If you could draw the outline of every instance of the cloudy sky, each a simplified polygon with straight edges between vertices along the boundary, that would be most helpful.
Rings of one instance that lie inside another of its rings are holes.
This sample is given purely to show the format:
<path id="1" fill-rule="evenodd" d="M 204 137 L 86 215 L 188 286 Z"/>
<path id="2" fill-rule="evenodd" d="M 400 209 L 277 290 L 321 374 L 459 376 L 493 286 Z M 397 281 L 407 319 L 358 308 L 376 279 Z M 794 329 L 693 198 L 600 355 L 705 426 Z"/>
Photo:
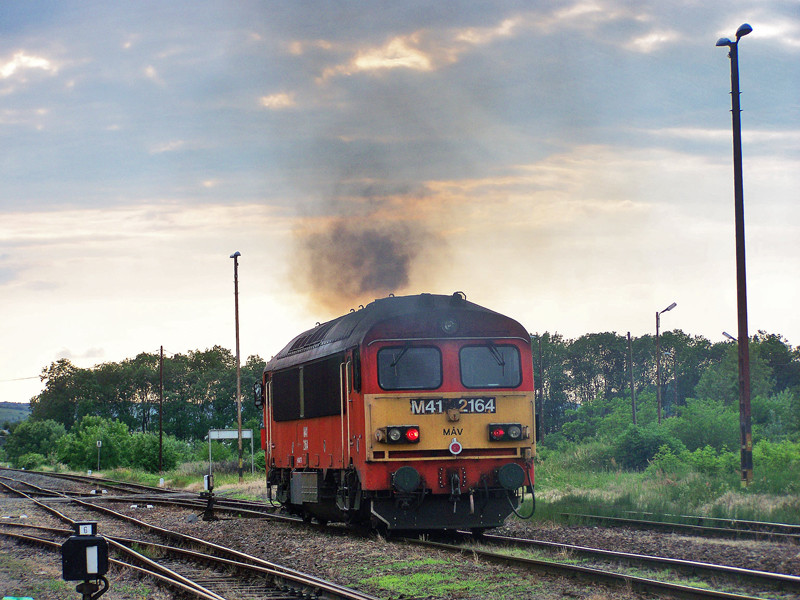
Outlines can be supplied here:
<path id="1" fill-rule="evenodd" d="M 619 0 L 544 2 L 183 1 L 127 3 L 11 0 L 0 6 L 0 400 L 26 401 L 41 390 L 38 373 L 60 357 L 84 368 L 164 348 L 170 354 L 220 345 L 234 349 L 233 251 L 239 251 L 241 354 L 270 357 L 298 332 L 386 294 L 465 292 L 470 300 L 515 317 L 532 332 L 558 332 L 573 338 L 589 332 L 654 333 L 654 314 L 674 301 L 678 308 L 662 317 L 662 327 L 722 340 L 722 330 L 737 334 L 729 59 L 714 43 L 748 21 L 754 30 L 740 45 L 750 333 L 763 329 L 800 346 L 800 12 L 797 1 L 632 2 Z"/>

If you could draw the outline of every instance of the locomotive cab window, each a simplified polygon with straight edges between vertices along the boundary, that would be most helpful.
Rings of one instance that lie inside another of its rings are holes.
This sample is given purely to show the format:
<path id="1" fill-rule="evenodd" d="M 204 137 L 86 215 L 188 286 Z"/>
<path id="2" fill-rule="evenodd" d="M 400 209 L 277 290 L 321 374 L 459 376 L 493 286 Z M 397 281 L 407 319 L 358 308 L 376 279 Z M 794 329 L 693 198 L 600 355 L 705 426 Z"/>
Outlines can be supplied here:
<path id="1" fill-rule="evenodd" d="M 442 361 L 440 349 L 433 347 L 415 347 L 407 345 L 383 348 L 378 351 L 378 381 L 381 388 L 387 390 L 436 389 L 442 385 Z"/>
<path id="2" fill-rule="evenodd" d="M 343 354 L 333 356 L 298 367 L 276 372 L 272 375 L 273 395 L 273 417 L 276 422 L 336 415 L 341 414 L 340 377 L 340 365 L 346 360 Z"/>
<path id="3" fill-rule="evenodd" d="M 497 345 L 489 343 L 485 345 L 464 346 L 459 352 L 460 366 L 462 384 L 468 388 L 481 388 L 494 387 L 515 388 L 522 383 L 520 354 L 518 349 L 512 345 Z"/>

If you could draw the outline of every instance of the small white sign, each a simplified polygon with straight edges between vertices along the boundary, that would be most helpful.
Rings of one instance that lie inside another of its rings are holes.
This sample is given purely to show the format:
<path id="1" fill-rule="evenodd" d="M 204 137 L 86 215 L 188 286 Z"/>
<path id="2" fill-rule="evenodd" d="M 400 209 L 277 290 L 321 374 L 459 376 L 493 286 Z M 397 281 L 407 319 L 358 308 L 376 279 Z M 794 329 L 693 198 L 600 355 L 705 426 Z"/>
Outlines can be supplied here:
<path id="1" fill-rule="evenodd" d="M 98 448 L 99 448 L 102 446 L 102 442 L 103 441 L 99 440 L 98 439 L 96 443 Z"/>
<path id="2" fill-rule="evenodd" d="M 80 524 L 79 527 L 79 535 L 84 535 L 88 536 L 92 535 L 92 525 L 90 524 Z"/>

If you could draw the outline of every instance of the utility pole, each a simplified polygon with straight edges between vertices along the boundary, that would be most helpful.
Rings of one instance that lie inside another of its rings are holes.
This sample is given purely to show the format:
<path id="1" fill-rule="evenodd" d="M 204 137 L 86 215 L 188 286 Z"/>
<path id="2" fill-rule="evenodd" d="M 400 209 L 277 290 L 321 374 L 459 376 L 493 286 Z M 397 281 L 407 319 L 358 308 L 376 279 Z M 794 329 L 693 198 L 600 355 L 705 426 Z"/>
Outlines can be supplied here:
<path id="1" fill-rule="evenodd" d="M 160 375 L 159 380 L 159 472 L 163 474 L 163 344 L 160 348 L 159 375 Z"/>
<path id="2" fill-rule="evenodd" d="M 631 392 L 632 421 L 635 426 L 637 424 L 636 401 L 634 379 L 633 372 L 632 347 L 630 331 L 627 332 L 628 356 L 628 368 L 630 380 Z"/>
<path id="3" fill-rule="evenodd" d="M 656 376 L 657 398 L 658 423 L 660 426 L 662 419 L 662 408 L 661 385 L 661 375 L 660 362 L 661 364 L 660 337 L 659 331 L 660 325 L 660 315 L 673 309 L 678 305 L 674 302 L 662 311 L 657 311 L 655 315 L 656 321 Z"/>
<path id="4" fill-rule="evenodd" d="M 238 251 L 230 256 L 234 261 L 234 278 L 235 300 L 235 325 L 236 347 L 236 375 L 237 387 L 236 391 L 237 413 L 238 435 L 238 471 L 239 483 L 243 483 L 243 458 L 242 435 L 241 393 L 240 366 L 239 318 L 238 289 L 238 257 L 242 255 Z"/>
<path id="5" fill-rule="evenodd" d="M 736 253 L 738 327 L 738 357 L 741 457 L 741 484 L 746 487 L 753 480 L 753 469 L 750 397 L 751 393 L 746 281 L 745 256 L 745 238 L 743 192 L 741 129 L 741 119 L 738 60 L 738 43 L 740 38 L 750 33 L 753 27 L 746 23 L 737 28 L 735 41 L 721 37 L 716 43 L 717 47 L 728 46 L 731 69 L 732 129 L 733 139 L 734 186 L 735 202 L 735 231 Z"/>

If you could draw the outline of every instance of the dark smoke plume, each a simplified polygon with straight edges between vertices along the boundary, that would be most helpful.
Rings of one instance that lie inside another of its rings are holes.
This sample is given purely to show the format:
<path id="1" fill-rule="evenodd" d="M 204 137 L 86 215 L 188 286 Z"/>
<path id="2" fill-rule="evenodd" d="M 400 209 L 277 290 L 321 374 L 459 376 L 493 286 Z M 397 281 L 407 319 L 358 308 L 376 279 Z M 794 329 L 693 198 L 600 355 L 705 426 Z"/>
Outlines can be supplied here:
<path id="1" fill-rule="evenodd" d="M 408 287 L 411 266 L 424 243 L 425 235 L 413 230 L 408 222 L 378 222 L 373 218 L 360 216 L 351 218 L 337 217 L 318 230 L 301 234 L 300 268 L 298 284 L 311 296 L 313 301 L 331 310 L 343 310 Z"/>
<path id="2" fill-rule="evenodd" d="M 444 247 L 441 234 L 432 228 L 431 214 L 432 204 L 427 190 L 419 186 L 413 189 L 410 185 L 371 180 L 346 180 L 340 183 L 325 207 L 326 216 L 304 218 L 295 232 L 296 244 L 294 282 L 312 303 L 336 314 L 392 293 L 406 293 L 410 291 L 412 270 L 422 259 L 429 268 L 423 274 L 433 270 Z"/>

